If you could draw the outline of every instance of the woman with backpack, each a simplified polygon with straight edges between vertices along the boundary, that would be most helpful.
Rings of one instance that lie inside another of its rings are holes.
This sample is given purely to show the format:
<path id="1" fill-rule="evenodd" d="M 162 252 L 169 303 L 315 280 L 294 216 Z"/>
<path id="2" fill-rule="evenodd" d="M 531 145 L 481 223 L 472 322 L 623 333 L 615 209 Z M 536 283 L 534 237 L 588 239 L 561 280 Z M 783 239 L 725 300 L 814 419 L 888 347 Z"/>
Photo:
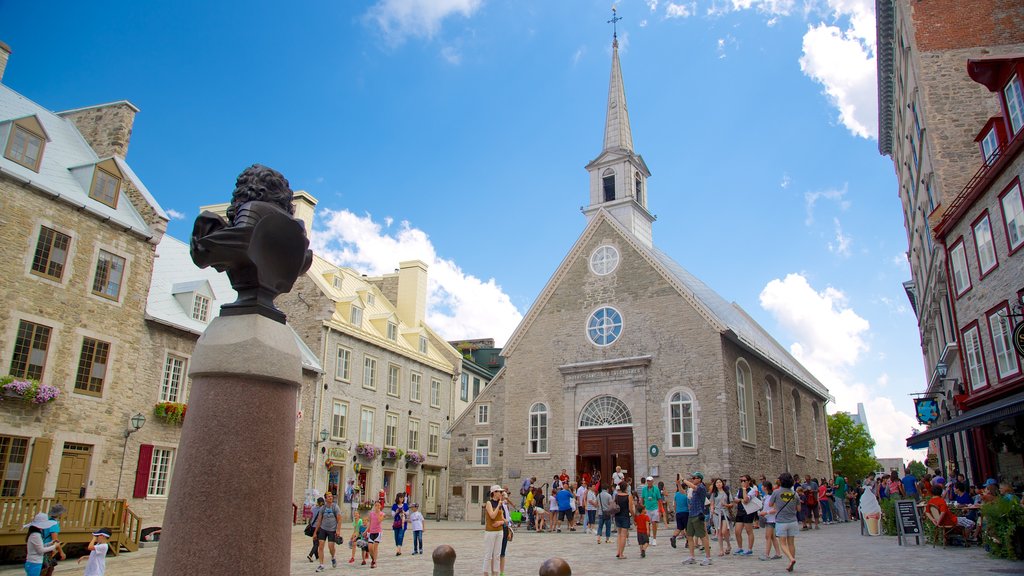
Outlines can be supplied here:
<path id="1" fill-rule="evenodd" d="M 395 502 L 391 508 L 393 516 L 393 522 L 392 527 L 394 534 L 396 549 L 396 556 L 402 555 L 402 548 L 407 525 L 406 521 L 409 509 L 406 499 L 407 495 L 403 492 L 399 492 L 395 498 Z"/>
<path id="2" fill-rule="evenodd" d="M 730 498 L 729 489 L 722 478 L 717 478 L 712 481 L 712 488 L 710 496 L 711 504 L 710 513 L 718 540 L 719 556 L 725 556 L 731 553 L 730 535 L 731 531 L 730 518 L 730 510 L 735 505 Z"/>
<path id="3" fill-rule="evenodd" d="M 320 510 L 324 505 L 325 501 L 323 497 L 318 497 L 315 505 L 312 509 L 312 515 L 306 529 L 307 534 L 311 533 L 312 539 L 312 547 L 307 556 L 308 562 L 313 562 L 315 557 L 317 557 L 319 546 L 319 542 L 315 528 L 318 521 Z"/>

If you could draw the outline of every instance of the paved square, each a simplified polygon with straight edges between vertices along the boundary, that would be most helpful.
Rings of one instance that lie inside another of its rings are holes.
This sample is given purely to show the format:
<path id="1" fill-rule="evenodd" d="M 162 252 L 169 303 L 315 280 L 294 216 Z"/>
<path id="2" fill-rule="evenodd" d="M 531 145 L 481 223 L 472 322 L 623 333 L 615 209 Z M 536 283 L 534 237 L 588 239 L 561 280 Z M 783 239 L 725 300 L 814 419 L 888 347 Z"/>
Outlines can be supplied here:
<path id="1" fill-rule="evenodd" d="M 930 545 L 899 547 L 894 537 L 860 537 L 858 523 L 824 526 L 821 530 L 801 533 L 798 537 L 796 573 L 822 575 L 879 575 L 890 574 L 932 576 L 939 574 L 1024 574 L 1024 563 L 990 559 L 982 548 L 934 548 Z M 763 548 L 756 547 L 753 557 L 720 557 L 713 554 L 713 567 L 681 566 L 688 554 L 669 545 L 670 531 L 659 531 L 658 546 L 650 548 L 646 558 L 640 559 L 633 532 L 623 560 L 615 559 L 615 542 L 597 544 L 595 536 L 579 533 L 541 534 L 520 530 L 509 548 L 505 573 L 509 575 L 536 575 L 542 562 L 553 556 L 565 557 L 576 575 L 646 574 L 785 575 L 785 560 L 759 561 L 757 557 Z M 458 554 L 454 572 L 459 576 L 481 574 L 483 531 L 477 523 L 428 522 L 424 538 L 428 554 L 411 557 L 411 534 L 407 535 L 403 556 L 396 558 L 391 534 L 385 534 L 377 569 L 346 563 L 350 554 L 347 541 L 341 548 L 338 569 L 327 566 L 324 575 L 359 572 L 375 576 L 411 576 L 431 573 L 433 565 L 429 553 L 443 542 L 452 545 Z M 107 558 L 107 576 L 141 576 L 151 574 L 157 548 L 144 548 L 138 552 Z M 311 542 L 296 526 L 292 541 L 292 575 L 313 575 L 316 564 L 305 560 Z M 66 576 L 82 575 L 85 567 L 69 561 L 61 564 L 56 573 Z M 19 565 L 0 568 L 0 576 L 25 574 Z M 763 547 L 763 531 L 757 530 L 755 536 Z"/>

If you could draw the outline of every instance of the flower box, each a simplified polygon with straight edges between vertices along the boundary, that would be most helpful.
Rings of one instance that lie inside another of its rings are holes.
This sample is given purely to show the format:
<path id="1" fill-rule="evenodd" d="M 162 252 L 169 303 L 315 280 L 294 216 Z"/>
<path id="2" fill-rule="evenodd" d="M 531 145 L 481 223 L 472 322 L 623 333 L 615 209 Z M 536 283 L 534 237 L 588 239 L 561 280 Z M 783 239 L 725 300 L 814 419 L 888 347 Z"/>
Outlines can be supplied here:
<path id="1" fill-rule="evenodd" d="M 173 425 L 182 425 L 187 409 L 187 404 L 183 403 L 169 402 L 160 402 L 155 405 L 153 412 L 155 417 L 165 423 Z"/>
<path id="2" fill-rule="evenodd" d="M 381 455 L 381 449 L 370 443 L 358 443 L 355 450 L 356 454 L 370 460 L 374 459 Z"/>
<path id="3" fill-rule="evenodd" d="M 16 398 L 32 404 L 41 405 L 49 403 L 55 400 L 60 394 L 60 388 L 46 384 L 40 384 L 37 380 L 19 379 L 9 376 L 0 377 L 0 388 L 2 388 L 4 396 Z"/>
<path id="4" fill-rule="evenodd" d="M 404 457 L 405 453 L 402 449 L 394 448 L 384 448 L 381 455 L 383 460 L 395 460 L 400 459 Z"/>
<path id="5" fill-rule="evenodd" d="M 405 460 L 408 465 L 418 465 L 422 464 L 425 460 L 425 456 L 418 452 L 414 451 L 410 451 L 405 454 Z"/>

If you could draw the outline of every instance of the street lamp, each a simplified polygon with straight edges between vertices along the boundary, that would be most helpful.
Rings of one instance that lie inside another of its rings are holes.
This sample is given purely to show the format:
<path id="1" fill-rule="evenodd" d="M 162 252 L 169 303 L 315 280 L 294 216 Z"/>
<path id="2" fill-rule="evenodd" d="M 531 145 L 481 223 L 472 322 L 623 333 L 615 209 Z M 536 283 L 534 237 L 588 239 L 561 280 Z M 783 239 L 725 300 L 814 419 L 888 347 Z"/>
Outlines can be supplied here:
<path id="1" fill-rule="evenodd" d="M 136 432 L 143 427 L 146 421 L 146 417 L 141 413 L 138 413 L 133 416 L 129 420 L 131 428 L 124 429 L 124 443 L 116 494 L 115 495 L 115 499 L 120 498 L 120 490 L 126 456 L 127 445 L 130 435 Z"/>
<path id="2" fill-rule="evenodd" d="M 948 373 L 948 366 L 943 362 L 938 362 L 936 365 L 936 372 L 940 380 L 944 380 Z"/>
<path id="3" fill-rule="evenodd" d="M 320 435 L 320 442 L 317 444 L 321 443 L 326 442 L 329 436 L 329 431 L 325 428 L 320 431 L 319 437 Z"/>

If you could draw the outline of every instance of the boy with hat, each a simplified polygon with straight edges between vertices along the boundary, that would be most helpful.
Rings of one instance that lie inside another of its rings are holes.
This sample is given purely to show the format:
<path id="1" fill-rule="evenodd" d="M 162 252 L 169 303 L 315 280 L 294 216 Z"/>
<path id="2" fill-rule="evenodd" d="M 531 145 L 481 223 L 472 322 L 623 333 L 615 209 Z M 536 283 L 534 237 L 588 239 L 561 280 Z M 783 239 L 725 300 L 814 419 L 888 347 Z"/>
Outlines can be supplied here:
<path id="1" fill-rule="evenodd" d="M 84 576 L 103 576 L 105 573 L 105 559 L 109 546 L 107 542 L 111 535 L 111 530 L 107 528 L 103 528 L 92 534 L 92 538 L 88 545 L 89 554 Z M 85 557 L 83 556 L 78 559 L 79 564 Z"/>

